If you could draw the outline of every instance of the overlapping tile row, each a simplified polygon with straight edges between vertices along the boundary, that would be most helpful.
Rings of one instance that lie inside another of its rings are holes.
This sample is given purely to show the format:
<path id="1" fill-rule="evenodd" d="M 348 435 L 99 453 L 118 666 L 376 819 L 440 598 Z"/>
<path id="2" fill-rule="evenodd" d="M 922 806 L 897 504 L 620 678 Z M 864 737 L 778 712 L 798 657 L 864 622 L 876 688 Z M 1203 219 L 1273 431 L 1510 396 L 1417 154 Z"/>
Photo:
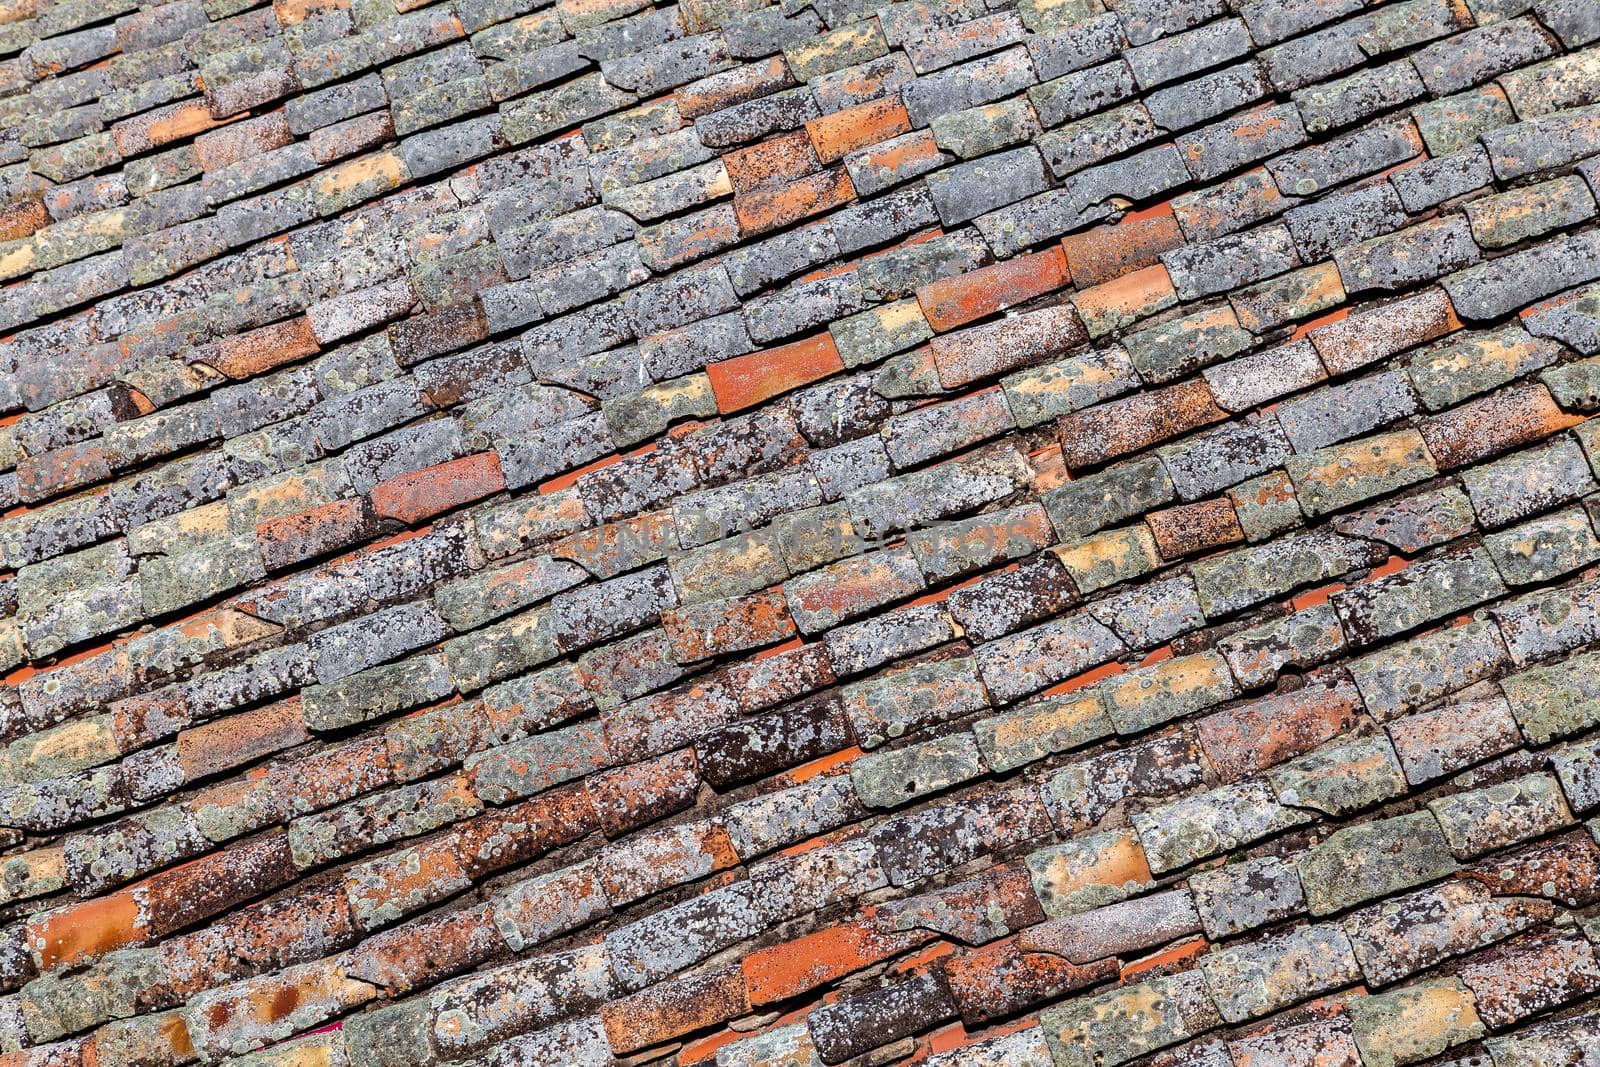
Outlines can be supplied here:
<path id="1" fill-rule="evenodd" d="M 839 1064 L 1233 1067 L 1580 1064 L 1600 1039 L 1600 343 L 1600 9 L 1589 0 L 1033 0 L 1011 2 L 383 0 L 0 2 L 0 459 L 0 835 L 0 1063 L 8 1067 Z"/>

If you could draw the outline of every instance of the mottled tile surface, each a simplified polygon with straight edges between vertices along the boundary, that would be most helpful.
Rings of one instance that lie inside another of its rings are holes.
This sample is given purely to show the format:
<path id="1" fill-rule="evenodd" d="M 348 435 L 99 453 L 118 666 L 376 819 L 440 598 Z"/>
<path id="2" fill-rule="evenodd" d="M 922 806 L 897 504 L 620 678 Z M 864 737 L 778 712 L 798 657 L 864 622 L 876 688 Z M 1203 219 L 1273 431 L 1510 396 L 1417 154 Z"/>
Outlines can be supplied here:
<path id="1" fill-rule="evenodd" d="M 1549 1067 L 1592 1063 L 1600 1037 L 1600 287 L 1600 5 L 1567 0 L 0 0 L 0 1067 L 818 1067 L 1400 1067 Z"/>

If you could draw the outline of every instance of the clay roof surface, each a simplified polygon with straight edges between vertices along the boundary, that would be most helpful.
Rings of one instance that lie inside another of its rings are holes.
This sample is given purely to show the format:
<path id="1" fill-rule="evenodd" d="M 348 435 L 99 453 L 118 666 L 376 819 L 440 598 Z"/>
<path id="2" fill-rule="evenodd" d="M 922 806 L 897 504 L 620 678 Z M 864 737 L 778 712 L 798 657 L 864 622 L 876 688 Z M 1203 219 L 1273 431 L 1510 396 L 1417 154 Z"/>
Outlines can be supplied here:
<path id="1" fill-rule="evenodd" d="M 1600 2 L 1561 0 L 0 0 L 0 1067 L 1117 1067 L 1594 1067 L 1600 1041 Z"/>

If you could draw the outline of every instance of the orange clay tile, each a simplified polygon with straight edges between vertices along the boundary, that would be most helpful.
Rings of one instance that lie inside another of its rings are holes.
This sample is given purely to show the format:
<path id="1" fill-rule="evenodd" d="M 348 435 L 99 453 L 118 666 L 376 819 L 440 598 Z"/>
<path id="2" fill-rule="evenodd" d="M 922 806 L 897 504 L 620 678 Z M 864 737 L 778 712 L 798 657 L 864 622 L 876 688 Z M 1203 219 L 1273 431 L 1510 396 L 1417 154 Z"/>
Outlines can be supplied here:
<path id="1" fill-rule="evenodd" d="M 935 934 L 927 931 L 885 932 L 872 919 L 858 919 L 827 927 L 785 942 L 751 952 L 741 962 L 751 1005 L 756 1007 L 784 1000 L 807 992 L 822 984 L 872 965 L 933 938 Z"/>
<path id="2" fill-rule="evenodd" d="M 193 781 L 255 760 L 272 753 L 305 742 L 309 736 L 302 722 L 299 696 L 284 700 L 180 732 L 177 739 L 178 757 L 186 780 Z"/>
<path id="3" fill-rule="evenodd" d="M 1052 247 L 1037 253 L 1020 256 L 966 273 L 936 280 L 918 288 L 916 295 L 925 317 L 936 331 L 943 332 L 987 316 L 1038 296 L 1064 288 L 1071 280 L 1066 257 L 1059 248 Z"/>
<path id="4" fill-rule="evenodd" d="M 743 410 L 776 396 L 843 370 L 843 364 L 830 334 L 822 333 L 812 338 L 710 364 L 706 369 L 720 411 L 727 413 Z"/>
<path id="5" fill-rule="evenodd" d="M 1483 460 L 1517 446 L 1530 443 L 1585 421 L 1584 415 L 1566 413 L 1557 405 L 1546 386 L 1535 383 L 1505 389 L 1473 400 L 1421 422 L 1419 428 L 1431 455 L 1441 469 L 1452 469 Z"/>
<path id="6" fill-rule="evenodd" d="M 1062 486 L 1070 480 L 1060 447 L 1058 443 L 1053 443 L 1047 447 L 1029 454 L 1029 461 L 1035 471 L 1033 486 L 1037 492 L 1042 493 Z"/>
<path id="7" fill-rule="evenodd" d="M 379 516 L 413 525 L 460 506 L 504 490 L 505 482 L 497 453 L 485 452 L 463 457 L 386 480 L 373 488 L 371 494 L 374 509 Z"/>
<path id="8" fill-rule="evenodd" d="M 1175 559 L 1241 541 L 1244 537 L 1232 505 L 1225 496 L 1149 513 L 1146 518 L 1161 555 L 1167 559 Z"/>
<path id="9" fill-rule="evenodd" d="M 835 162 L 851 152 L 889 139 L 912 129 L 912 123 L 904 106 L 897 99 L 887 97 L 854 106 L 807 122 L 805 127 L 818 157 L 823 164 Z"/>
<path id="10" fill-rule="evenodd" d="M 748 238 L 763 234 L 843 205 L 855 198 L 855 192 L 844 168 L 825 171 L 792 181 L 758 189 L 735 197 L 734 206 L 742 233 Z"/>
<path id="11" fill-rule="evenodd" d="M 897 174 L 902 173 L 918 173 L 933 168 L 943 156 L 931 131 L 922 129 L 894 139 L 892 143 L 873 143 L 859 149 L 859 156 L 851 165 L 869 173 Z"/>
<path id="12" fill-rule="evenodd" d="M 806 131 L 797 130 L 728 152 L 721 158 L 737 197 L 756 190 L 793 183 L 819 172 L 821 164 Z"/>
<path id="13" fill-rule="evenodd" d="M 316 354 L 319 350 L 309 319 L 303 315 L 230 337 L 194 352 L 194 359 L 213 367 L 231 379 L 250 378 L 279 366 Z"/>
<path id="14" fill-rule="evenodd" d="M 265 565 L 271 570 L 364 541 L 377 528 L 365 498 L 340 499 L 258 524 L 256 534 Z"/>
<path id="15" fill-rule="evenodd" d="M 274 150 L 294 140 L 286 121 L 279 113 L 271 113 L 251 121 L 228 124 L 195 137 L 195 152 L 202 169 L 208 171 L 218 170 L 245 159 Z"/>
<path id="16" fill-rule="evenodd" d="M 792 84 L 786 60 L 780 53 L 763 60 L 758 60 L 744 68 L 745 76 L 737 82 L 724 82 L 720 84 L 708 84 L 708 80 L 693 82 L 674 91 L 678 112 L 684 119 L 691 119 L 754 99 L 783 86 Z"/>
<path id="17" fill-rule="evenodd" d="M 287 27 L 298 24 L 315 15 L 324 13 L 349 9 L 351 0 L 273 0 L 273 11 L 280 25 Z"/>
<path id="18" fill-rule="evenodd" d="M 1086 320 L 1122 320 L 1147 313 L 1151 309 L 1177 296 L 1165 266 L 1157 263 L 1079 291 L 1073 300 Z"/>
<path id="19" fill-rule="evenodd" d="M 50 218 L 42 202 L 37 199 L 26 199 L 10 205 L 0 210 L 0 241 L 9 241 L 28 236 L 49 223 Z"/>
<path id="20" fill-rule="evenodd" d="M 151 931 L 161 937 L 294 882 L 300 873 L 292 859 L 287 832 L 278 829 L 163 870 L 148 877 L 140 886 L 151 917 Z"/>
<path id="21" fill-rule="evenodd" d="M 1064 237 L 1061 243 L 1074 281 L 1080 288 L 1098 285 L 1132 271 L 1151 266 L 1161 253 L 1182 246 L 1183 238 L 1170 206 L 1165 204 L 1145 211 L 1130 213 L 1115 225 L 1104 225 Z"/>
<path id="22" fill-rule="evenodd" d="M 723 970 L 653 986 L 631 996 L 606 1004 L 600 1012 L 611 1049 L 620 1054 L 636 1051 L 717 1024 L 744 1013 L 748 1006 L 742 973 L 737 966 Z"/>
<path id="23" fill-rule="evenodd" d="M 1347 680 L 1314 678 L 1300 689 L 1259 697 L 1201 718 L 1197 726 L 1199 741 L 1209 761 L 1224 781 L 1236 781 L 1301 754 L 1351 729 L 1361 721 L 1364 706 L 1353 686 Z"/>
<path id="24" fill-rule="evenodd" d="M 130 119 L 126 119 L 113 125 L 111 131 L 118 150 L 125 156 L 137 155 L 176 141 L 192 137 L 220 124 L 211 114 L 206 104 L 199 99 L 156 109 Z"/>
<path id="25" fill-rule="evenodd" d="M 29 949 L 43 967 L 48 969 L 83 962 L 119 948 L 144 942 L 151 937 L 147 916 L 142 905 L 142 894 L 131 888 L 121 890 L 106 896 L 70 904 L 58 911 L 46 913 L 28 922 L 26 929 Z"/>

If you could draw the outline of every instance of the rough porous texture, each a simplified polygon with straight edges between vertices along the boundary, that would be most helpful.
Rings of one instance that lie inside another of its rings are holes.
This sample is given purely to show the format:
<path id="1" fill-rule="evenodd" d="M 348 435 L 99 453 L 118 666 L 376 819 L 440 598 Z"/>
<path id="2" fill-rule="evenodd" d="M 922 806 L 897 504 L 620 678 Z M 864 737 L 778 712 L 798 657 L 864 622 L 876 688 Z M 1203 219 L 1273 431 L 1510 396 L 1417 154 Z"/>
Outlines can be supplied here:
<path id="1" fill-rule="evenodd" d="M 0 1053 L 0 1067 L 614 1067 L 884 1067 L 1578 1067 L 1600 1060 L 1600 419 L 1600 2 L 1585 0 L 363 0 L 0 0 Z"/>

